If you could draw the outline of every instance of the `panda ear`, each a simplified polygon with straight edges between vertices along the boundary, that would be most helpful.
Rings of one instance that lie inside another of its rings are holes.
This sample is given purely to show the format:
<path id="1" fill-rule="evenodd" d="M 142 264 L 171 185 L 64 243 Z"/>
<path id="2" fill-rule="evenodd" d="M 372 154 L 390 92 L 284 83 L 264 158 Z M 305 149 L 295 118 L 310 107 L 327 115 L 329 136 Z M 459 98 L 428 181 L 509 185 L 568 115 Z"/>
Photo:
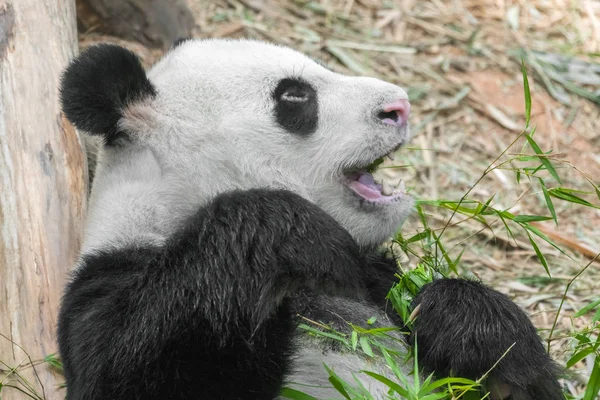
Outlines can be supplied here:
<path id="1" fill-rule="evenodd" d="M 61 85 L 60 94 L 63 111 L 72 124 L 78 128 L 91 134 L 103 136 L 108 144 L 121 133 L 118 124 L 125 107 L 133 102 L 139 101 L 156 96 L 156 90 L 148 79 L 143 67 L 135 54 L 128 50 L 119 46 L 108 44 L 101 44 L 89 48 L 72 61 L 63 74 Z"/>

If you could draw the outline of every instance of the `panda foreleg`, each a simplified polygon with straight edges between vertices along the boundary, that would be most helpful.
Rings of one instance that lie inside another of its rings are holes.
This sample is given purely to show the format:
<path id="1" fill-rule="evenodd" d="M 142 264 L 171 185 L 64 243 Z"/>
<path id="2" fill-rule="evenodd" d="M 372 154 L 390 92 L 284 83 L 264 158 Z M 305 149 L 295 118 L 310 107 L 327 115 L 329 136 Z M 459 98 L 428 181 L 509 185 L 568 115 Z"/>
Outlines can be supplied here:
<path id="1" fill-rule="evenodd" d="M 301 288 L 336 294 L 341 293 L 361 295 L 361 256 L 353 239 L 331 217 L 299 196 L 283 191 L 253 190 L 220 195 L 200 210 L 161 249 L 144 246 L 119 250 L 106 250 L 84 256 L 81 264 L 67 288 L 60 313 L 58 338 L 64 365 L 69 400 L 235 399 L 271 399 L 276 397 L 288 368 L 294 328 L 293 315 L 286 299 Z"/>
<path id="2" fill-rule="evenodd" d="M 425 286 L 415 300 L 415 306 L 419 305 L 418 317 L 415 321 L 411 340 L 413 344 L 416 340 L 420 365 L 430 372 L 435 371 L 438 376 L 458 376 L 476 379 L 482 376 L 498 362 L 491 372 L 487 381 L 487 390 L 491 391 L 491 399 L 503 399 L 510 395 L 512 400 L 555 400 L 564 399 L 557 377 L 560 372 L 547 353 L 533 325 L 525 313 L 506 296 L 477 282 L 460 279 L 439 279 Z"/>

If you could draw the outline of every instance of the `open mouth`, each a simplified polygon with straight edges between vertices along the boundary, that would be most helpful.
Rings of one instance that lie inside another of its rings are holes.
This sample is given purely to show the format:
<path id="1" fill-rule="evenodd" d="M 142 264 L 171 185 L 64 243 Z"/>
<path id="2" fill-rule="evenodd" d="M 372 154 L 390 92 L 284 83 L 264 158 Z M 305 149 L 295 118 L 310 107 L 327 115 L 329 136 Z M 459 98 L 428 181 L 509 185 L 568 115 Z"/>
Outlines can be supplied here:
<path id="1" fill-rule="evenodd" d="M 387 204 L 395 201 L 405 196 L 406 192 L 405 184 L 400 175 L 402 170 L 399 167 L 395 166 L 394 159 L 395 154 L 398 149 L 396 148 L 389 153 L 379 158 L 366 167 L 346 173 L 345 175 L 347 179 L 346 185 L 360 197 L 369 202 L 383 204 Z"/>

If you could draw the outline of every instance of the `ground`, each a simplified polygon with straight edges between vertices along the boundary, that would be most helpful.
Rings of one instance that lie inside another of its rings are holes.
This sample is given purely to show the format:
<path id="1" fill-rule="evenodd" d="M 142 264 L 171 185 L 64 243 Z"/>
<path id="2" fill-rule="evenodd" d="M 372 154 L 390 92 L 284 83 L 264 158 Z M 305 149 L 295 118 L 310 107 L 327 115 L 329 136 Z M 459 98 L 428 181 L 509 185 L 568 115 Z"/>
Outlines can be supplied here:
<path id="1" fill-rule="evenodd" d="M 349 74 L 374 76 L 407 87 L 413 104 L 411 122 L 415 136 L 410 147 L 401 151 L 407 185 L 415 197 L 422 200 L 442 199 L 458 201 L 525 127 L 525 103 L 521 59 L 526 63 L 531 89 L 531 125 L 536 127 L 534 138 L 543 151 L 553 150 L 550 157 L 563 181 L 559 185 L 546 170 L 536 173 L 549 188 L 562 187 L 586 191 L 577 195 L 598 206 L 600 200 L 590 182 L 600 185 L 600 65 L 593 63 L 600 54 L 600 3 L 594 1 L 546 0 L 524 1 L 496 0 L 396 0 L 364 0 L 294 1 L 238 0 L 216 1 L 188 0 L 198 24 L 198 37 L 249 37 L 290 45 L 325 63 L 330 69 Z M 451 211 L 429 206 L 424 207 L 430 224 L 438 232 L 448 223 L 451 227 L 444 232 L 446 248 L 453 259 L 462 252 L 461 271 L 474 273 L 486 283 L 507 294 L 528 311 L 545 339 L 555 324 L 550 354 L 564 363 L 573 354 L 573 342 L 567 336 L 592 325 L 593 312 L 573 319 L 574 313 L 600 296 L 600 262 L 593 260 L 600 251 L 600 210 L 553 198 L 558 221 L 532 222 L 562 249 L 565 254 L 541 240 L 536 241 L 552 275 L 550 279 L 523 229 L 514 229 L 516 240 L 510 239 L 499 218 L 488 217 L 488 226 L 460 214 L 451 218 Z M 468 198 L 485 202 L 493 196 L 492 207 L 519 215 L 550 215 L 538 178 L 528 179 L 523 174 L 518 184 L 514 170 L 496 169 L 487 174 L 471 191 Z M 149 67 L 163 52 L 93 32 L 80 33 L 81 48 L 100 41 L 112 41 L 133 49 Z M 565 382 L 572 394 L 581 393 L 594 361 L 588 356 L 572 368 L 582 376 Z M 414 217 L 404 227 L 402 233 L 407 238 L 423 230 L 421 219 Z M 523 138 L 499 162 L 518 153 L 535 154 L 530 146 L 523 151 Z M 564 297 L 567 284 L 588 264 L 587 269 L 574 281 Z M 407 268 L 418 260 L 415 256 L 405 259 Z M 557 311 L 565 298 L 558 319 Z"/>

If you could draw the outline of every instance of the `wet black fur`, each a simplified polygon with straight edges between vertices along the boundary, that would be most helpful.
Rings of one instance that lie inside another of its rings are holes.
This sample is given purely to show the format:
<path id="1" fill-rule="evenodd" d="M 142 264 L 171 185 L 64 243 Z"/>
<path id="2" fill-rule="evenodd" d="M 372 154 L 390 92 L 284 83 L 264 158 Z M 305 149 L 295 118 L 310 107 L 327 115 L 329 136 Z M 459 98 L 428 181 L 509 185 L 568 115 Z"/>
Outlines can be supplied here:
<path id="1" fill-rule="evenodd" d="M 277 396 L 295 350 L 290 342 L 296 325 L 295 313 L 306 311 L 313 319 L 330 318 L 320 308 L 332 298 L 390 309 L 385 299 L 397 271 L 396 262 L 374 250 L 360 249 L 347 231 L 317 206 L 288 191 L 258 190 L 224 193 L 196 212 L 161 248 L 142 244 L 121 250 L 109 248 L 85 256 L 65 291 L 59 317 L 58 338 L 68 390 L 67 400 L 240 399 L 272 399 Z M 513 342 L 518 343 L 492 374 L 498 381 L 513 384 L 513 400 L 562 399 L 554 365 L 545 353 L 529 319 L 510 299 L 480 284 L 461 280 L 439 280 L 425 287 L 415 302 L 422 307 L 415 325 L 421 366 L 442 376 L 452 373 L 478 377 L 485 373 Z M 63 80 L 62 99 L 66 115 L 78 128 L 105 136 L 109 141 L 119 134 L 117 123 L 124 105 L 156 94 L 135 57 L 126 50 L 107 45 L 91 48 L 71 64 Z M 296 106 L 283 106 L 279 119 L 281 125 L 298 134 L 307 134 L 315 128 L 310 123 L 294 121 L 284 114 Z M 315 98 L 309 89 L 288 81 L 274 94 L 280 98 L 289 89 L 292 96 Z M 354 311 L 350 309 L 341 316 L 351 320 Z M 316 122 L 317 115 L 309 110 L 304 113 Z M 403 323 L 391 311 L 399 326 Z"/>
<path id="2" fill-rule="evenodd" d="M 105 44 L 100 44 L 91 47 L 84 51 L 80 56 L 73 60 L 63 74 L 60 95 L 63 111 L 67 117 L 77 128 L 92 134 L 102 136 L 108 144 L 121 134 L 118 123 L 122 116 L 122 112 L 126 105 L 156 95 L 156 90 L 148 79 L 144 70 L 137 56 L 132 52 L 117 45 Z"/>

